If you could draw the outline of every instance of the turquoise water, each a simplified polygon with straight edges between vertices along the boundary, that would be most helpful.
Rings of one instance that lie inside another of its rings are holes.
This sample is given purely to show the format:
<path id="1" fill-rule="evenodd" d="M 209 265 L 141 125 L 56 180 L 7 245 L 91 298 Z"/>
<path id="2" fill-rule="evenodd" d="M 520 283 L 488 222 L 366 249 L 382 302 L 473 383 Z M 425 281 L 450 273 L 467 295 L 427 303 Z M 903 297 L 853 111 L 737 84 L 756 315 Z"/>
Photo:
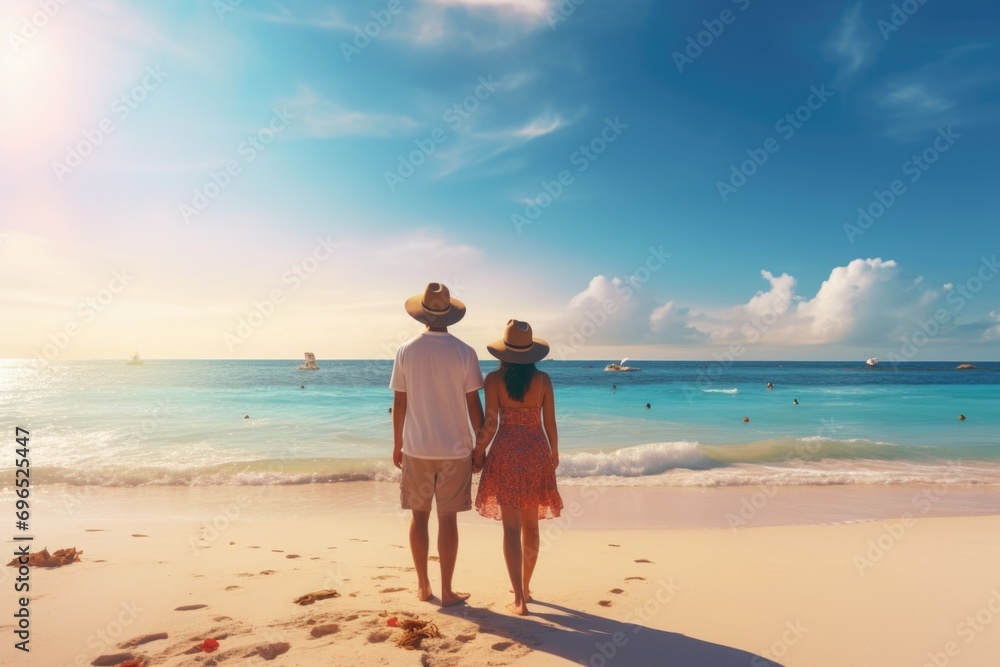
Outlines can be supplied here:
<path id="1" fill-rule="evenodd" d="M 562 464 L 558 472 L 564 483 L 693 485 L 906 483 L 1000 484 L 1000 363 L 977 363 L 976 370 L 955 370 L 956 363 L 914 363 L 870 369 L 856 362 L 630 362 L 643 370 L 629 373 L 604 372 L 605 362 L 542 362 L 555 383 Z M 40 483 L 123 485 L 146 484 L 267 484 L 391 478 L 390 361 L 319 361 L 320 371 L 298 371 L 298 361 L 149 361 L 138 367 L 115 361 L 52 362 L 45 367 L 26 360 L 0 361 L 0 408 L 12 442 L 15 425 L 31 430 L 33 472 Z M 496 366 L 483 361 L 484 373 Z"/>

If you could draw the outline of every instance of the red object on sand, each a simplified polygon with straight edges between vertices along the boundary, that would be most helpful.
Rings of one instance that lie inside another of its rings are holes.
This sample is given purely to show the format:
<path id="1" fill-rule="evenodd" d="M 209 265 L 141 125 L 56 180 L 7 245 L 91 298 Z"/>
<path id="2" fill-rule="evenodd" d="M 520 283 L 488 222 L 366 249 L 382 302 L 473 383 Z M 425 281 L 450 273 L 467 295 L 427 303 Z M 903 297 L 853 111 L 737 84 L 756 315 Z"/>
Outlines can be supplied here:
<path id="1" fill-rule="evenodd" d="M 394 616 L 390 617 L 387 621 L 387 625 L 391 627 L 396 627 L 398 618 Z"/>
<path id="2" fill-rule="evenodd" d="M 207 653 L 211 653 L 219 648 L 219 642 L 216 640 L 211 638 L 207 638 L 201 643 L 197 647 L 201 649 Z"/>

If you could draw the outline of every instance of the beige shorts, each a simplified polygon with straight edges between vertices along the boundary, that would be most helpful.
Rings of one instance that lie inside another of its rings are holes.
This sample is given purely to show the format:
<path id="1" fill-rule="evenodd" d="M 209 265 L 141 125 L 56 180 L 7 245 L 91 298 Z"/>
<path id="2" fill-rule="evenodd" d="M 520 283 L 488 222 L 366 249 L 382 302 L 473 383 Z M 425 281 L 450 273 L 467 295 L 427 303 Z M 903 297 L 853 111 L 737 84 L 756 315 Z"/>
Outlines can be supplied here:
<path id="1" fill-rule="evenodd" d="M 419 511 L 430 511 L 432 507 L 432 499 L 436 499 L 438 513 L 453 513 L 470 510 L 472 506 L 471 489 L 472 474 L 471 463 L 471 456 L 464 459 L 426 459 L 416 458 L 403 454 L 401 485 L 400 486 L 401 508 Z"/>

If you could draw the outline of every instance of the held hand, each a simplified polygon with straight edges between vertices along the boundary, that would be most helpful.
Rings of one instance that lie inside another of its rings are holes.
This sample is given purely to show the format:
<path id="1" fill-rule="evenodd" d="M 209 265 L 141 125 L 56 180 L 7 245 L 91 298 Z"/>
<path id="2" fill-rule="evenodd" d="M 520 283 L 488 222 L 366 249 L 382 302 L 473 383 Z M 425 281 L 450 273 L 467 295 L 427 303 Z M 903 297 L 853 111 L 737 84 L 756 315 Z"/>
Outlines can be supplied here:
<path id="1" fill-rule="evenodd" d="M 403 457 L 402 448 L 394 448 L 392 457 L 394 466 L 401 469 Z"/>
<path id="2" fill-rule="evenodd" d="M 485 452 L 473 451 L 472 456 L 472 470 L 474 473 L 479 472 L 482 470 L 485 464 Z"/>
<path id="3" fill-rule="evenodd" d="M 551 453 L 553 464 L 553 469 L 557 469 L 559 465 L 559 456 L 558 451 L 554 451 Z"/>

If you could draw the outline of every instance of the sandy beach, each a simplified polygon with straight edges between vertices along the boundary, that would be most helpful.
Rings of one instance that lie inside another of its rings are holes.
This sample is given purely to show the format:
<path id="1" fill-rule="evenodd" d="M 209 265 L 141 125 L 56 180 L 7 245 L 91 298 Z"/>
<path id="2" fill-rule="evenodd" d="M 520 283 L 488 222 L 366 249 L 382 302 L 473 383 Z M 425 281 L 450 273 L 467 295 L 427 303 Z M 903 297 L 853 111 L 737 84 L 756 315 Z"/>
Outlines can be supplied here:
<path id="1" fill-rule="evenodd" d="M 393 509 L 397 488 L 391 483 L 369 482 L 302 486 L 104 489 L 86 487 L 38 490 L 34 549 L 82 548 L 80 563 L 31 571 L 31 652 L 13 650 L 12 599 L 5 595 L 3 663 L 46 666 L 113 664 L 135 657 L 153 665 L 279 664 L 438 665 L 702 665 L 706 666 L 993 665 L 1000 646 L 1000 515 L 938 516 L 975 505 L 986 513 L 996 492 L 952 489 L 923 514 L 918 499 L 932 499 L 933 489 L 787 489 L 773 494 L 745 526 L 718 525 L 764 489 L 689 490 L 564 487 L 567 510 L 562 520 L 543 524 L 542 547 L 529 618 L 512 617 L 504 608 L 510 597 L 500 548 L 500 526 L 470 513 L 462 516 L 456 588 L 472 593 L 469 604 L 449 609 L 418 601 L 406 537 L 407 515 Z M 876 504 L 896 509 L 896 517 L 820 525 L 765 525 L 796 522 L 790 508 L 827 507 L 855 502 L 871 507 L 873 492 L 887 496 Z M 389 626 L 392 617 L 433 622 L 441 633 L 412 651 L 395 646 L 403 630 Z M 293 601 L 304 594 L 328 589 L 338 593 L 302 606 Z M 209 654 L 196 647 L 206 638 L 218 640 L 219 649 Z M 4 586 L 11 589 L 15 568 L 4 568 Z"/>

